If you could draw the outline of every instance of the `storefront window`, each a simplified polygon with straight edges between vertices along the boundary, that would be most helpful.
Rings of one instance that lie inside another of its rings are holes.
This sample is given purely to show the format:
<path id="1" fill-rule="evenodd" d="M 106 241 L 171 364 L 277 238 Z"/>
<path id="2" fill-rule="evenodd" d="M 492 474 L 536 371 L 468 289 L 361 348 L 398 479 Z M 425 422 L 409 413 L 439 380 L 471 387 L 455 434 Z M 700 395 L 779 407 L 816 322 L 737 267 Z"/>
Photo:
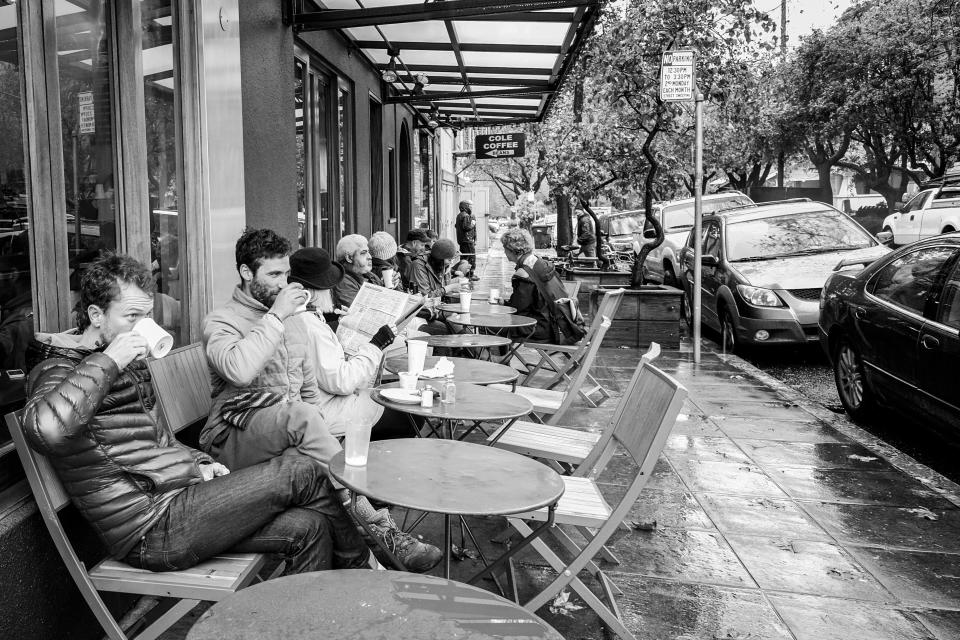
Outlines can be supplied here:
<path id="1" fill-rule="evenodd" d="M 147 162 L 147 177 L 149 188 L 151 251 L 151 267 L 155 278 L 157 291 L 155 298 L 154 319 L 175 337 L 175 344 L 182 344 L 182 330 L 185 326 L 182 304 L 185 274 L 181 273 L 182 209 L 180 205 L 179 176 L 180 156 L 177 131 L 177 119 L 179 99 L 179 72 L 175 63 L 176 29 L 173 1 L 144 0 L 141 4 L 141 44 L 142 50 Z"/>
<path id="2" fill-rule="evenodd" d="M 110 16 L 106 0 L 91 0 L 83 5 L 64 2 L 56 4 L 57 69 L 59 82 L 65 180 L 65 191 L 71 276 L 70 286 L 74 304 L 78 298 L 80 276 L 86 264 L 97 257 L 100 251 L 117 247 L 117 212 L 115 190 L 115 151 L 112 76 L 112 49 Z"/>
<path id="3" fill-rule="evenodd" d="M 338 131 L 339 153 L 339 234 L 338 238 L 343 236 L 346 232 L 348 218 L 352 218 L 352 204 L 351 199 L 352 185 L 352 105 L 350 92 L 341 86 L 338 90 Z"/>
<path id="4" fill-rule="evenodd" d="M 426 227 L 430 225 L 432 198 L 433 191 L 432 186 L 432 139 L 427 133 L 421 132 L 419 138 L 419 160 L 420 188 L 420 203 L 419 214 L 415 222 L 416 227 Z"/>
<path id="5" fill-rule="evenodd" d="M 18 53 L 17 11 L 14 4 L 0 0 L 0 41 L 11 44 L 0 51 L 0 170 L 0 358 L 2 365 L 0 372 L 0 407 L 5 411 L 12 410 L 23 395 L 23 380 L 16 375 L 11 379 L 9 372 L 16 369 L 25 370 L 24 354 L 27 344 L 33 335 L 34 317 L 29 256 L 27 189 L 24 161 L 21 84 L 20 79 L 21 68 Z M 9 442 L 9 433 L 3 428 L 0 432 L 0 448 Z M 0 487 L 6 486 L 8 469 L 4 469 L 0 474 Z"/>
<path id="6" fill-rule="evenodd" d="M 295 60 L 294 79 L 294 99 L 296 138 L 296 155 L 297 213 L 299 232 L 299 247 L 305 247 L 314 245 L 313 230 L 313 225 L 307 222 L 307 183 L 306 160 L 306 128 L 307 107 L 305 99 L 305 89 L 307 73 L 306 63 L 300 60 Z"/>

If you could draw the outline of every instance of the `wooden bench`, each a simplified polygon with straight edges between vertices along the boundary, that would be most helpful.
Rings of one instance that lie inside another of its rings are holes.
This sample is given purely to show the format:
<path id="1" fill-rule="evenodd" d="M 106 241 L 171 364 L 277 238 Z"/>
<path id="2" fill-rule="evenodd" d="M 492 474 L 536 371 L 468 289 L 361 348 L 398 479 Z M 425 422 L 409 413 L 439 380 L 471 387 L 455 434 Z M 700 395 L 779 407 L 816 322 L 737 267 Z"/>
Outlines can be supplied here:
<path id="1" fill-rule="evenodd" d="M 153 572 L 136 568 L 108 557 L 88 570 L 80 559 L 59 518 L 59 512 L 71 502 L 50 461 L 32 449 L 26 441 L 21 422 L 21 412 L 7 414 L 6 421 L 39 510 L 57 549 L 78 589 L 110 640 L 124 640 L 135 637 L 139 640 L 155 639 L 201 601 L 219 601 L 254 581 L 266 562 L 264 554 L 224 554 L 210 559 L 188 570 L 173 572 Z M 165 359 L 151 361 L 149 367 L 152 375 L 159 375 L 162 385 L 167 385 L 167 391 L 160 393 L 163 420 L 161 427 L 175 432 L 207 415 L 202 405 L 210 405 L 209 378 L 205 373 L 199 379 L 198 354 L 206 372 L 206 362 L 200 345 L 192 345 L 172 352 Z M 105 605 L 99 592 L 115 592 L 169 599 L 150 612 L 152 620 L 136 636 L 130 636 L 143 625 L 135 624 L 125 630 Z M 178 365 L 185 362 L 190 365 L 181 370 Z"/>

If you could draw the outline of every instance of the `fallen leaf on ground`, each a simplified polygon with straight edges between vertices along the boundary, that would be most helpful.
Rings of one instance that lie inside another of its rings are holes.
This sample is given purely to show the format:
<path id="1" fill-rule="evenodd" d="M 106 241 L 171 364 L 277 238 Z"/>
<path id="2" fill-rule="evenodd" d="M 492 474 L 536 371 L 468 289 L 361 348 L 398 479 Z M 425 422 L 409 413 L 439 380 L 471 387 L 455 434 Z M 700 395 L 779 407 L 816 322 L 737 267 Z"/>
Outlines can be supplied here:
<path id="1" fill-rule="evenodd" d="M 451 549 L 451 557 L 460 561 L 467 559 L 475 560 L 479 557 L 476 550 L 463 548 L 454 544 Z"/>
<path id="2" fill-rule="evenodd" d="M 926 508 L 922 507 L 917 507 L 919 508 L 907 509 L 908 513 L 912 513 L 919 517 L 934 521 L 938 520 L 939 516 L 933 512 Z"/>
<path id="3" fill-rule="evenodd" d="M 630 521 L 628 524 L 631 529 L 641 531 L 653 531 L 657 529 L 657 520 L 652 520 L 650 521 Z"/>
<path id="4" fill-rule="evenodd" d="M 570 593 L 567 591 L 562 591 L 549 606 L 550 612 L 554 614 L 569 616 L 575 611 L 582 609 L 582 606 L 576 605 L 569 601 Z"/>
<path id="5" fill-rule="evenodd" d="M 847 456 L 849 460 L 850 459 L 859 461 L 864 462 L 868 462 L 877 460 L 879 458 L 872 456 L 864 456 L 856 454 L 852 454 Z"/>

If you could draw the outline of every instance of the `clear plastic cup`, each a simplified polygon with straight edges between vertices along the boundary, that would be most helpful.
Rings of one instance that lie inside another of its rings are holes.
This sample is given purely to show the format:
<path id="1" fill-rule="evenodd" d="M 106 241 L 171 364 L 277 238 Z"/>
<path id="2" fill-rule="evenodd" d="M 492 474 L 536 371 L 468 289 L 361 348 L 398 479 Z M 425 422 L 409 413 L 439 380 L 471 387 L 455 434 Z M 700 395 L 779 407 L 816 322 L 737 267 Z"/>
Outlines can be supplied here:
<path id="1" fill-rule="evenodd" d="M 398 373 L 400 388 L 409 391 L 415 391 L 417 387 L 418 374 L 404 371 Z"/>
<path id="2" fill-rule="evenodd" d="M 407 340 L 408 362 L 407 371 L 412 374 L 418 374 L 424 370 L 424 365 L 428 346 L 426 341 L 422 340 Z"/>
<path id="3" fill-rule="evenodd" d="M 346 429 L 344 442 L 345 460 L 346 465 L 355 466 L 363 466 L 367 464 L 368 453 L 371 431 L 371 425 L 365 425 L 357 421 L 349 424 Z"/>
<path id="4" fill-rule="evenodd" d="M 460 291 L 460 308 L 461 312 L 465 313 L 469 313 L 471 309 L 472 292 L 466 291 Z"/>

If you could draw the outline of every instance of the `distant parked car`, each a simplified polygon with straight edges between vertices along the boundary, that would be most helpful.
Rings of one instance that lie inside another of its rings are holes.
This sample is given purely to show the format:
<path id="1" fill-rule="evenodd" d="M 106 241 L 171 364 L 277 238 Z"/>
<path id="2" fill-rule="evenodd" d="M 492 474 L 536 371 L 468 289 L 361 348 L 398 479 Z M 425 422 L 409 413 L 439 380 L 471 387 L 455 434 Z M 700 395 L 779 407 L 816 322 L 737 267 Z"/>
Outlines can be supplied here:
<path id="1" fill-rule="evenodd" d="M 891 251 L 850 218 L 827 204 L 798 199 L 735 209 L 704 217 L 702 243 L 702 323 L 720 332 L 724 348 L 731 352 L 744 344 L 806 343 L 818 340 L 819 299 L 824 283 L 840 260 L 871 261 Z M 691 230 L 681 258 L 688 309 L 692 309 L 694 238 Z"/>
<path id="2" fill-rule="evenodd" d="M 634 209 L 602 214 L 599 218 L 601 233 L 606 235 L 611 249 L 616 252 L 629 251 L 633 250 L 633 233 L 642 230 L 644 226 L 645 216 L 643 209 Z"/>
<path id="3" fill-rule="evenodd" d="M 694 198 L 659 203 L 653 206 L 653 216 L 661 223 L 665 235 L 663 243 L 649 253 L 645 261 L 647 281 L 677 287 L 681 286 L 677 276 L 681 273 L 679 262 L 679 252 L 694 223 Z M 728 209 L 753 205 L 753 201 L 743 193 L 733 191 L 722 193 L 706 195 L 702 197 L 702 210 L 704 215 Z M 638 252 L 642 243 L 650 242 L 656 237 L 651 227 L 644 230 L 642 226 L 634 233 L 635 243 L 634 251 Z"/>
<path id="4" fill-rule="evenodd" d="M 960 170 L 948 174 L 943 180 L 942 184 L 925 189 L 912 196 L 905 196 L 906 201 L 900 210 L 886 217 L 882 224 L 882 230 L 892 232 L 895 245 L 904 245 L 944 233 L 960 231 Z"/>
<path id="5" fill-rule="evenodd" d="M 832 364 L 840 400 L 849 414 L 856 419 L 864 418 L 881 405 L 914 415 L 949 430 L 955 437 L 960 420 L 960 388 L 955 377 L 960 370 L 960 234 L 954 233 L 933 238 L 903 247 L 857 272 L 841 271 L 831 275 L 824 286 L 819 323 L 820 341 Z"/>

